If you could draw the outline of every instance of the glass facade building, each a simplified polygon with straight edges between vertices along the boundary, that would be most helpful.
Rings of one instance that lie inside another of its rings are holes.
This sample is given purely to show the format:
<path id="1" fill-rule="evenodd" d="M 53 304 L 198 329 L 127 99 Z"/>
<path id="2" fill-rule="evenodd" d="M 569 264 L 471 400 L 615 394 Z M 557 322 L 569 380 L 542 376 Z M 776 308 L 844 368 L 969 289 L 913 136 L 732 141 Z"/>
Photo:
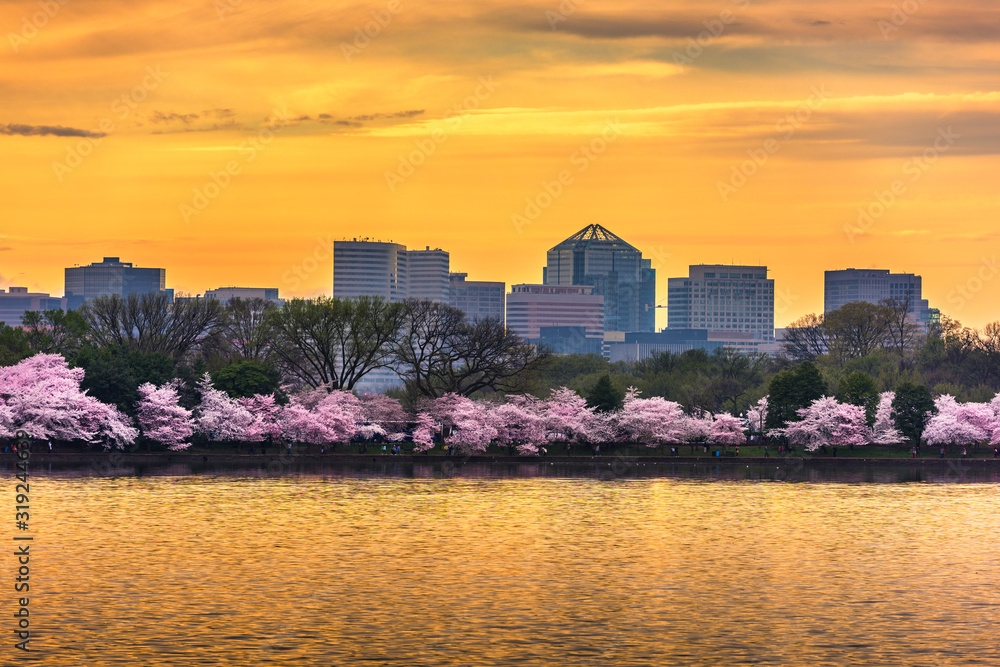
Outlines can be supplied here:
<path id="1" fill-rule="evenodd" d="M 131 263 L 119 261 L 119 257 L 105 257 L 102 262 L 80 267 L 65 268 L 65 295 L 68 309 L 76 309 L 88 300 L 100 296 L 118 295 L 124 297 L 130 294 L 140 294 L 165 291 L 165 268 L 146 268 L 134 267 Z"/>
<path id="2" fill-rule="evenodd" d="M 593 293 L 604 297 L 604 318 L 606 331 L 655 331 L 655 272 L 649 260 L 644 260 L 639 250 L 602 226 L 594 224 L 587 227 L 549 250 L 547 254 L 547 264 L 543 271 L 543 283 L 547 285 L 592 285 Z"/>
<path id="3" fill-rule="evenodd" d="M 688 277 L 669 278 L 668 283 L 668 329 L 689 330 L 706 330 L 713 333 L 708 339 L 727 342 L 731 346 L 747 351 L 754 351 L 773 342 L 774 338 L 774 280 L 767 278 L 767 266 L 717 265 L 691 265 Z"/>
<path id="4" fill-rule="evenodd" d="M 473 321 L 490 318 L 503 321 L 505 314 L 505 282 L 475 281 L 468 281 L 466 273 L 450 273 L 450 288 L 449 305 L 463 311 L 466 315 L 467 320 Z"/>

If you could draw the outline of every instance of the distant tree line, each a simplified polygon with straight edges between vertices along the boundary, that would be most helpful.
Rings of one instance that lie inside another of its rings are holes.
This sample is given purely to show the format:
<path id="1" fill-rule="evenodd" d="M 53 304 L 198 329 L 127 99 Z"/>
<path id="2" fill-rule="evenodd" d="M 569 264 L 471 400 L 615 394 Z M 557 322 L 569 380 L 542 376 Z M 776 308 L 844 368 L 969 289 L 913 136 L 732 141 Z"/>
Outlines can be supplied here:
<path id="1" fill-rule="evenodd" d="M 158 386 L 173 379 L 182 379 L 181 398 L 192 404 L 198 400 L 192 389 L 206 371 L 211 375 L 214 386 L 237 398 L 307 388 L 352 391 L 362 379 L 378 369 L 393 368 L 405 381 L 404 395 L 412 399 L 435 398 L 450 392 L 465 396 L 481 393 L 526 391 L 529 380 L 547 361 L 549 354 L 528 344 L 497 319 L 467 321 L 462 311 L 444 304 L 414 300 L 393 303 L 379 297 L 294 299 L 281 306 L 263 299 L 231 300 L 227 305 L 212 299 L 178 299 L 172 303 L 165 293 L 98 297 L 75 311 L 26 311 L 20 327 L 0 326 L 0 365 L 9 366 L 38 353 L 61 354 L 72 366 L 85 369 L 84 389 L 97 398 L 130 413 L 139 397 L 138 388 L 147 382 Z"/>

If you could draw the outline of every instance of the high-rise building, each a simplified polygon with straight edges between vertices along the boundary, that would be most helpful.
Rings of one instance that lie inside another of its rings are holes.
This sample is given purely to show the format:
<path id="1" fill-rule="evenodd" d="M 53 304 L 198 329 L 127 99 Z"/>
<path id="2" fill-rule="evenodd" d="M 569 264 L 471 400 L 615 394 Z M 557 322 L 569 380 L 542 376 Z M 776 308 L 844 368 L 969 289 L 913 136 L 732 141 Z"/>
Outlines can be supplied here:
<path id="1" fill-rule="evenodd" d="M 408 298 L 432 301 L 445 304 L 450 302 L 449 253 L 440 249 L 431 249 L 428 245 L 425 250 L 406 250 L 408 283 Z"/>
<path id="2" fill-rule="evenodd" d="M 465 312 L 467 320 L 474 321 L 490 318 L 503 321 L 505 313 L 505 282 L 467 281 L 467 273 L 450 273 L 450 294 L 449 305 Z"/>
<path id="3" fill-rule="evenodd" d="M 65 294 L 68 308 L 73 309 L 77 308 L 90 299 L 100 296 L 118 295 L 123 297 L 134 294 L 165 292 L 165 268 L 145 268 L 135 267 L 130 263 L 120 261 L 118 257 L 104 257 L 102 262 L 80 267 L 65 268 Z"/>
<path id="4" fill-rule="evenodd" d="M 253 299 L 263 299 L 280 305 L 283 301 L 279 296 L 279 288 L 227 287 L 221 287 L 216 289 L 206 290 L 204 297 L 218 300 L 224 303 L 228 303 L 232 299 L 250 300 Z"/>
<path id="5" fill-rule="evenodd" d="M 604 296 L 604 322 L 607 331 L 655 331 L 655 272 L 649 260 L 644 260 L 639 250 L 600 225 L 592 224 L 550 249 L 547 254 L 547 264 L 543 271 L 543 284 L 548 285 L 590 285 L 594 287 L 593 294 Z"/>
<path id="6" fill-rule="evenodd" d="M 402 301 L 408 298 L 424 299 L 447 304 L 450 299 L 449 264 L 449 253 L 440 249 L 408 250 L 401 244 L 356 239 L 351 241 L 334 241 L 333 296 L 337 298 L 352 298 L 360 296 L 380 296 L 390 301 Z"/>
<path id="7" fill-rule="evenodd" d="M 715 265 L 691 265 L 688 277 L 669 278 L 668 283 L 668 329 L 685 329 L 706 330 L 710 331 L 709 340 L 724 341 L 728 346 L 747 351 L 756 351 L 774 340 L 774 280 L 767 278 L 767 266 Z"/>
<path id="8" fill-rule="evenodd" d="M 0 322 L 12 327 L 21 326 L 22 322 L 21 318 L 26 311 L 40 311 L 61 309 L 63 306 L 61 298 L 53 297 L 46 293 L 38 293 L 28 292 L 28 287 L 12 287 L 8 290 L 0 289 Z"/>
<path id="9" fill-rule="evenodd" d="M 380 296 L 390 301 L 401 301 L 406 299 L 408 290 L 407 269 L 407 254 L 405 246 L 399 244 L 355 239 L 351 241 L 335 241 L 333 252 L 333 297 L 338 298 L 354 298 L 360 296 Z"/>
<path id="10" fill-rule="evenodd" d="M 511 293 L 506 295 L 506 326 L 529 342 L 543 343 L 559 352 L 561 347 L 567 350 L 600 353 L 604 335 L 604 297 L 594 293 L 594 286 L 578 285 L 519 284 L 513 285 Z"/>
<path id="11" fill-rule="evenodd" d="M 828 313 L 850 302 L 862 301 L 876 304 L 889 299 L 905 301 L 908 305 L 908 311 L 915 323 L 926 324 L 935 319 L 937 311 L 930 308 L 927 300 L 922 298 L 922 278 L 918 275 L 907 273 L 892 274 L 888 269 L 859 269 L 850 268 L 842 270 L 825 270 L 824 299 L 824 312 Z"/>

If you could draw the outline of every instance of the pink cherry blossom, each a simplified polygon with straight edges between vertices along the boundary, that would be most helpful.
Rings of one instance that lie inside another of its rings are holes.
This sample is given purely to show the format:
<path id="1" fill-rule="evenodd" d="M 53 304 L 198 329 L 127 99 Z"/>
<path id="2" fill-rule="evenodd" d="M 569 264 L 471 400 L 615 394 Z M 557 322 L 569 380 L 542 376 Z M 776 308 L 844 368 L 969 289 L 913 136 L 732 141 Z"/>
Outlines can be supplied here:
<path id="1" fill-rule="evenodd" d="M 144 436 L 152 440 L 168 446 L 170 450 L 179 451 L 189 448 L 191 443 L 185 441 L 194 433 L 194 425 L 191 412 L 179 405 L 177 380 L 158 387 L 148 382 L 138 387 L 140 398 L 137 404 L 138 421 Z"/>
<path id="2" fill-rule="evenodd" d="M 105 448 L 122 447 L 133 442 L 138 434 L 130 419 L 115 407 L 103 403 L 81 391 L 80 384 L 84 374 L 83 368 L 69 368 L 65 358 L 56 354 L 37 354 L 12 366 L 0 367 L 0 434 L 10 438 L 19 430 L 24 430 L 33 438 L 49 438 L 90 442 L 101 442 Z"/>

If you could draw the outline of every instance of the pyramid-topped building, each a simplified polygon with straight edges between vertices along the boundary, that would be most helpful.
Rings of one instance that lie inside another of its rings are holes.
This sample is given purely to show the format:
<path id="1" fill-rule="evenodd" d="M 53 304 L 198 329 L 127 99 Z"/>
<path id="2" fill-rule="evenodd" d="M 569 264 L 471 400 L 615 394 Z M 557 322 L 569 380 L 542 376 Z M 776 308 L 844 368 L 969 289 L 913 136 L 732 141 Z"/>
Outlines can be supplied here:
<path id="1" fill-rule="evenodd" d="M 547 285 L 593 285 L 595 294 L 604 295 L 605 331 L 655 331 L 655 272 L 648 259 L 643 259 L 641 251 L 601 225 L 591 224 L 550 249 L 547 254 L 547 264 L 543 271 L 543 283 Z"/>

